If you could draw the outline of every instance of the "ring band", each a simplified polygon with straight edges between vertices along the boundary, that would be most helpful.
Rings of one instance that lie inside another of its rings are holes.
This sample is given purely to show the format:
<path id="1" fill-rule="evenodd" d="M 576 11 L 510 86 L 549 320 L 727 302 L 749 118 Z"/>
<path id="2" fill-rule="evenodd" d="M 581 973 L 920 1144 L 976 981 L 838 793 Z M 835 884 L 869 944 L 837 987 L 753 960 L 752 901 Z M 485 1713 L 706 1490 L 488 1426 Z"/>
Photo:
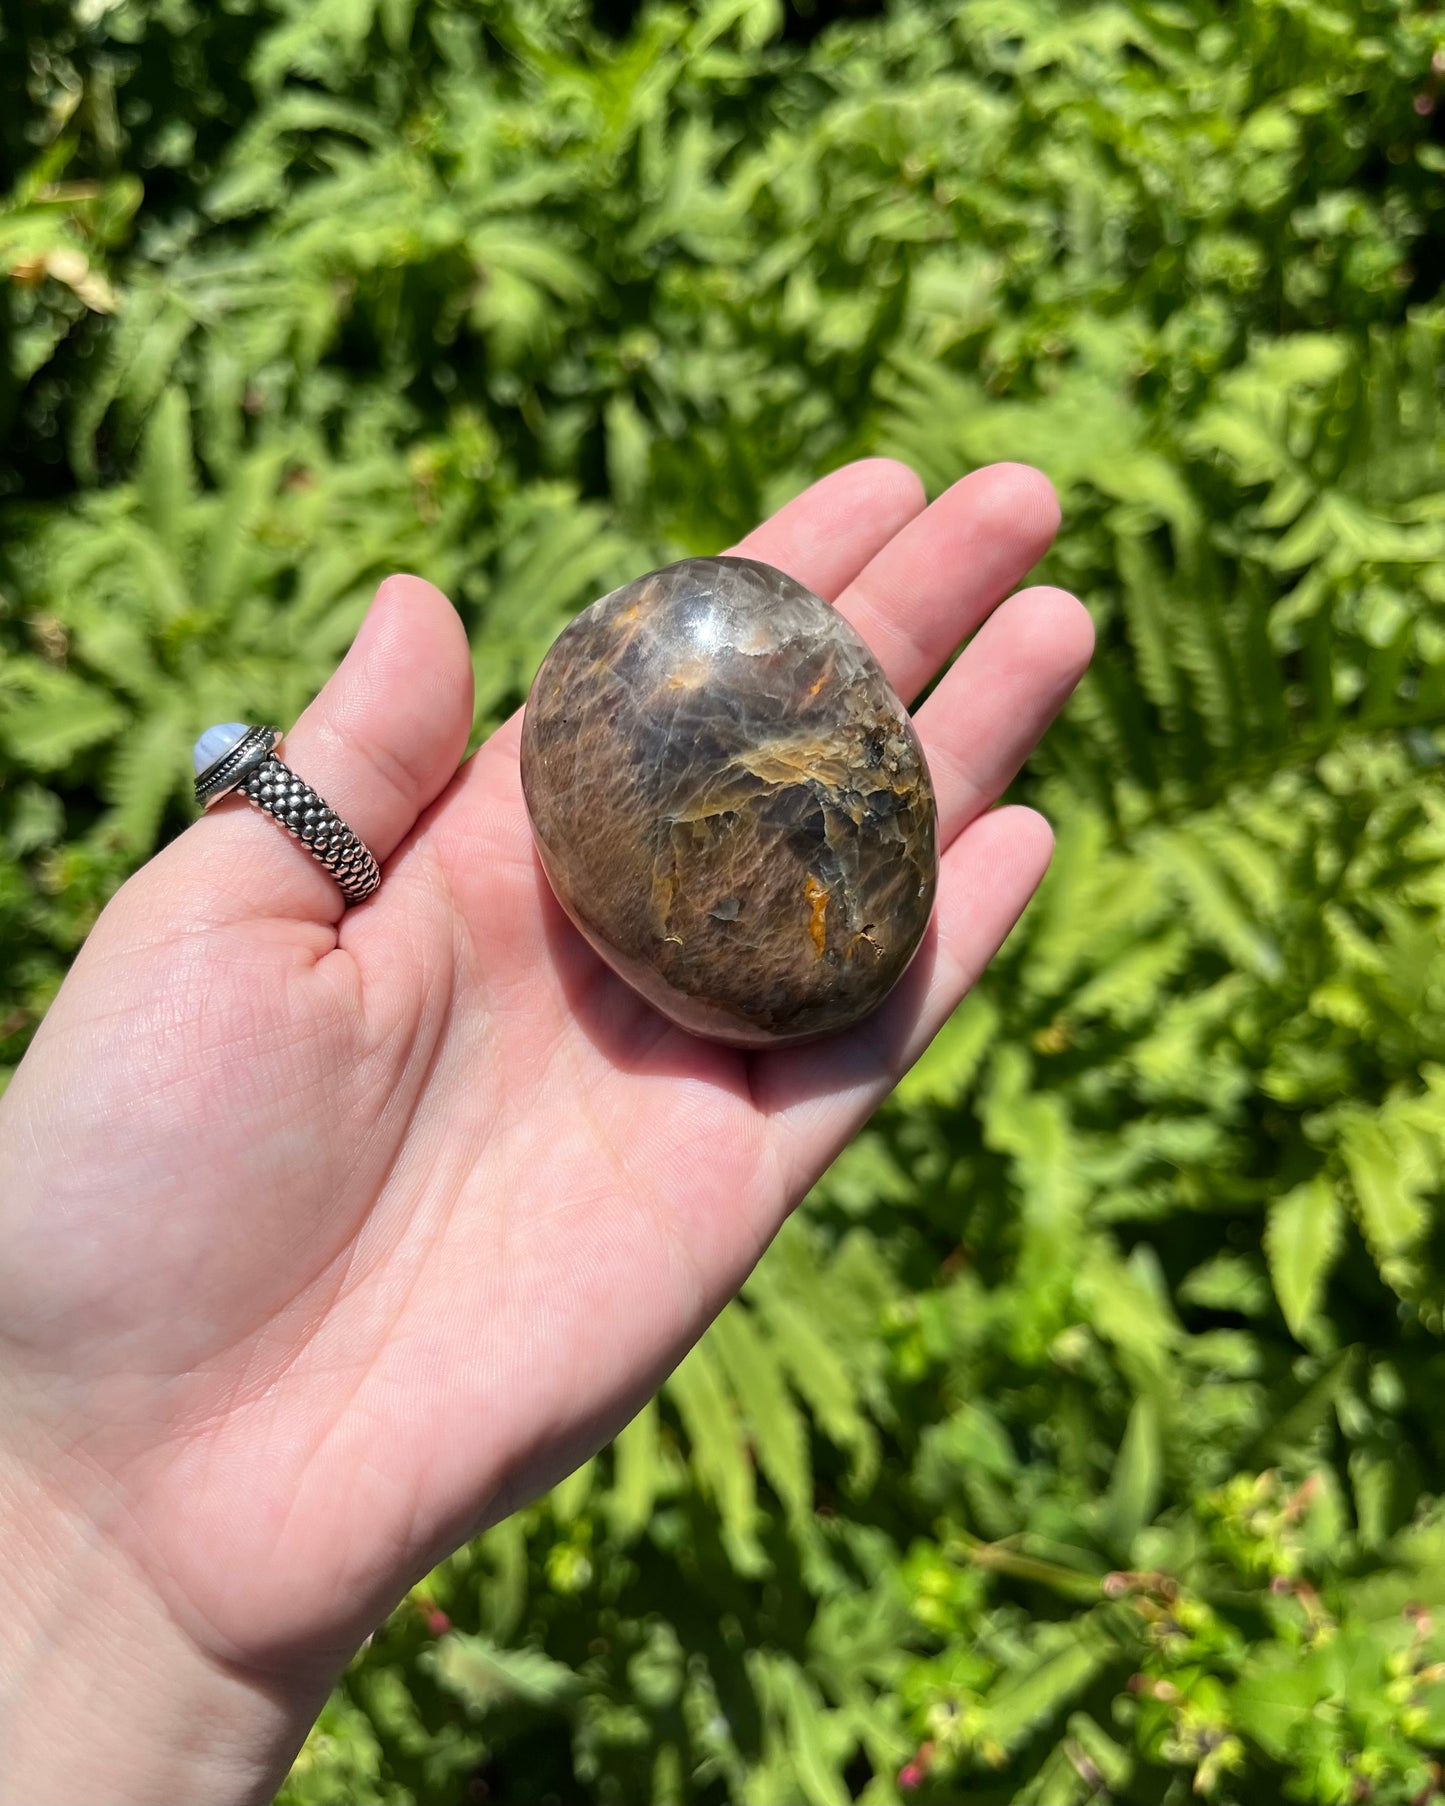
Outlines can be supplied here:
<path id="1" fill-rule="evenodd" d="M 275 728 L 226 724 L 208 731 L 196 745 L 196 800 L 206 810 L 228 795 L 239 792 L 252 804 L 272 816 L 332 876 L 349 905 L 360 902 L 377 888 L 381 880 L 377 861 L 365 844 L 320 796 L 274 754 L 281 737 Z"/>

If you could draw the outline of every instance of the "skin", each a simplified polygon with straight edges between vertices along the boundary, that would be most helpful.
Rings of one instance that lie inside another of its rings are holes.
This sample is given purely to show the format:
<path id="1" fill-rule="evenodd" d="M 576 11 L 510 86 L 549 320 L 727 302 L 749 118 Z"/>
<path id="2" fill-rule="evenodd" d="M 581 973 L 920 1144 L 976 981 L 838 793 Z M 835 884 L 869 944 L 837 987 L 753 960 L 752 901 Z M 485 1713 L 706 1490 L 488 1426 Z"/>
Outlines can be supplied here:
<path id="1" fill-rule="evenodd" d="M 867 638 L 905 700 L 970 641 L 916 718 L 938 791 L 943 858 L 937 914 L 916 962 L 881 1012 L 842 1038 L 752 1055 L 693 1041 L 634 999 L 567 924 L 540 875 L 521 799 L 516 717 L 458 771 L 471 719 L 470 656 L 446 598 L 415 576 L 384 583 L 349 656 L 285 740 L 285 756 L 371 844 L 386 872 L 377 896 L 346 914 L 328 877 L 271 823 L 237 799 L 219 806 L 130 879 L 102 915 L 0 1106 L 0 1491 L 7 1561 L 0 1565 L 0 1800 L 259 1801 L 271 1796 L 336 1674 L 376 1622 L 444 1553 L 561 1477 L 618 1430 L 733 1295 L 788 1212 L 927 1044 L 1007 934 L 1046 869 L 1053 838 L 1032 810 L 993 806 L 1087 665 L 1093 633 L 1081 604 L 1056 589 L 1013 591 L 1053 538 L 1058 504 L 1038 472 L 1004 465 L 973 473 L 927 508 L 918 479 L 901 464 L 873 459 L 833 473 L 780 511 L 736 549 L 781 567 L 836 604 Z"/>

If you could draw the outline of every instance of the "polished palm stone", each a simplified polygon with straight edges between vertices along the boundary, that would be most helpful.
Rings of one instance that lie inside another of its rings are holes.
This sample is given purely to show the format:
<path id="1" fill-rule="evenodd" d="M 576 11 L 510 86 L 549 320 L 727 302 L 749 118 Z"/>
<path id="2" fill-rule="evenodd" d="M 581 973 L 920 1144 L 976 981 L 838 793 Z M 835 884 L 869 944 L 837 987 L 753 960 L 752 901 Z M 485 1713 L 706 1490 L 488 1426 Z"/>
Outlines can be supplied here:
<path id="1" fill-rule="evenodd" d="M 526 708 L 521 779 L 543 866 L 561 905 L 596 950 L 657 1009 L 695 1034 L 739 1045 L 764 1047 L 845 1028 L 873 1011 L 902 975 L 925 932 L 937 883 L 936 814 L 929 774 L 909 716 L 862 639 L 830 605 L 775 568 L 739 558 L 697 558 L 651 573 L 591 605 L 559 636 L 540 668 Z"/>

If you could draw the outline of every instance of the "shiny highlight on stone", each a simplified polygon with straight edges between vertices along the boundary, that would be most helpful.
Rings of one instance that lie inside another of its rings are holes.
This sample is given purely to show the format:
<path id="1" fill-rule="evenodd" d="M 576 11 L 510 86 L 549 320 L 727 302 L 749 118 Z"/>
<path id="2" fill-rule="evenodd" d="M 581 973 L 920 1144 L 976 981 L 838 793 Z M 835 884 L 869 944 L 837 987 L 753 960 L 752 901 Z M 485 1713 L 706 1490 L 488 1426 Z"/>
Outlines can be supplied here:
<path id="1" fill-rule="evenodd" d="M 652 572 L 590 606 L 558 637 L 537 675 L 526 710 L 522 746 L 522 785 L 543 865 L 560 903 L 594 948 L 657 1009 L 692 1033 L 743 1047 L 772 1046 L 846 1028 L 876 1009 L 907 968 L 926 930 L 937 881 L 936 809 L 925 759 L 908 715 L 864 642 L 832 607 L 783 573 L 750 559 L 699 557 Z"/>

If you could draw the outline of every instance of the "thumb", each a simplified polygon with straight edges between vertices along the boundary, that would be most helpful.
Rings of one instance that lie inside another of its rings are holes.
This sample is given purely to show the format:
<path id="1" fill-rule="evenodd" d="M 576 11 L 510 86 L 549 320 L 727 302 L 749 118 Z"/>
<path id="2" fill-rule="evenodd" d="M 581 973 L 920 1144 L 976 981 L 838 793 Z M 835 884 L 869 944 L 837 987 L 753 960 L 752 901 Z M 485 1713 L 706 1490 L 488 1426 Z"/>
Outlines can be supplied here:
<path id="1" fill-rule="evenodd" d="M 465 631 L 451 603 L 434 586 L 415 576 L 399 575 L 382 583 L 346 659 L 288 733 L 278 754 L 362 838 L 383 866 L 422 812 L 451 780 L 464 753 L 472 718 L 472 671 Z M 302 846 L 242 796 L 224 799 L 167 848 L 148 868 L 199 927 L 261 916 L 336 923 L 346 907 L 336 883 Z"/>

